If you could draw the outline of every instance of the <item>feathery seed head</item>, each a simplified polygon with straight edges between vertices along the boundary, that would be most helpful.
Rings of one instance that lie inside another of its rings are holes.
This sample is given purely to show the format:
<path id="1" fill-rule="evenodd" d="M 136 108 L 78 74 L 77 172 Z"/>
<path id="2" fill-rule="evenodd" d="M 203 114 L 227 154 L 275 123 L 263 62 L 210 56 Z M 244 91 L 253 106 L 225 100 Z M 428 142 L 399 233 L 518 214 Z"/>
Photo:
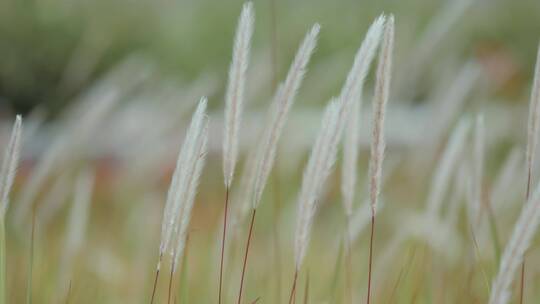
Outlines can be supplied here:
<path id="1" fill-rule="evenodd" d="M 257 153 L 255 164 L 256 171 L 253 189 L 253 195 L 251 203 L 253 208 L 257 208 L 259 204 L 269 175 L 272 169 L 274 163 L 278 143 L 291 108 L 306 71 L 306 67 L 309 61 L 317 43 L 317 37 L 320 30 L 319 24 L 315 24 L 307 34 L 302 43 L 288 72 L 285 82 L 279 86 L 269 113 L 269 120 L 265 129 L 261 142 L 260 147 L 256 147 Z"/>
<path id="2" fill-rule="evenodd" d="M 247 2 L 244 6 L 239 21 L 234 44 L 233 56 L 229 72 L 229 81 L 226 96 L 225 121 L 223 149 L 223 166 L 225 187 L 230 188 L 233 179 L 236 162 L 237 160 L 239 131 L 243 109 L 246 77 L 246 73 L 249 61 L 250 45 L 253 29 L 254 17 L 253 6 L 251 2 Z"/>
<path id="3" fill-rule="evenodd" d="M 311 228 L 319 197 L 325 182 L 331 171 L 336 158 L 338 141 L 336 139 L 338 131 L 338 125 L 340 105 L 337 100 L 332 100 L 326 108 L 323 116 L 322 125 L 312 150 L 306 167 L 304 171 L 301 189 L 299 194 L 298 203 L 297 223 L 295 234 L 295 261 L 297 270 L 300 268 L 306 253 L 310 238 Z"/>
<path id="4" fill-rule="evenodd" d="M 386 19 L 384 15 L 380 15 L 372 24 L 368 30 L 362 43 L 355 56 L 354 62 L 343 87 L 340 96 L 340 102 L 344 104 L 350 104 L 354 100 L 354 96 L 361 92 L 365 78 L 369 70 L 370 65 L 373 60 L 377 48 L 381 39 Z M 343 112 L 349 109 L 350 107 L 344 105 Z"/>
<path id="5" fill-rule="evenodd" d="M 174 233 L 178 230 L 178 226 L 179 216 L 182 215 L 183 209 L 191 190 L 194 189 L 191 183 L 197 171 L 197 165 L 202 152 L 206 145 L 207 129 L 208 119 L 206 115 L 207 100 L 204 96 L 200 101 L 194 113 L 183 144 L 177 160 L 176 167 L 171 182 L 168 193 L 162 221 L 162 225 L 160 249 L 160 257 L 167 251 L 172 251 L 170 244 L 174 237 Z"/>
<path id="6" fill-rule="evenodd" d="M 382 167 L 385 149 L 384 126 L 386 107 L 389 95 L 391 73 L 392 57 L 394 34 L 394 19 L 392 14 L 385 23 L 385 26 L 378 64 L 374 96 L 373 99 L 373 121 L 370 164 L 370 202 L 373 211 L 376 210 L 380 189 L 382 171 Z"/>

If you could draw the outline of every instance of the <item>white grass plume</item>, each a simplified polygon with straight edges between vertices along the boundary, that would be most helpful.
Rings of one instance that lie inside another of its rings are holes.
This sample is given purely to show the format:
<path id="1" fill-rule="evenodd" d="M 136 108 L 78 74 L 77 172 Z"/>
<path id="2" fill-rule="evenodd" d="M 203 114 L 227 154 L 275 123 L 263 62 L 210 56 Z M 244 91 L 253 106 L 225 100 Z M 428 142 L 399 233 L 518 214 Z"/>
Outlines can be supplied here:
<path id="1" fill-rule="evenodd" d="M 225 187 L 230 188 L 233 179 L 238 152 L 238 143 L 239 131 L 243 109 L 244 98 L 246 77 L 246 72 L 248 67 L 250 50 L 250 43 L 253 30 L 254 17 L 253 6 L 251 2 L 247 2 L 243 7 L 238 26 L 235 39 L 232 62 L 229 71 L 229 81 L 226 96 L 225 121 L 223 149 L 223 166 Z"/>
<path id="2" fill-rule="evenodd" d="M 342 175 L 342 191 L 344 208 L 347 216 L 351 217 L 354 198 L 354 191 L 356 184 L 356 168 L 359 145 L 359 136 L 358 132 L 361 103 L 364 82 L 377 48 L 380 42 L 384 27 L 385 19 L 384 15 L 380 15 L 373 23 L 367 31 L 366 36 L 357 52 L 352 66 L 348 74 L 340 94 L 340 118 L 338 121 L 338 135 L 347 123 L 346 136 L 344 142 L 344 155 Z"/>
<path id="3" fill-rule="evenodd" d="M 427 200 L 427 210 L 432 214 L 439 214 L 443 199 L 448 189 L 453 171 L 455 170 L 465 145 L 470 124 L 470 120 L 467 118 L 462 118 L 450 136 L 448 142 L 435 170 Z"/>
<path id="4" fill-rule="evenodd" d="M 178 261 L 183 257 L 190 220 L 199 181 L 202 170 L 204 166 L 207 151 L 208 133 L 208 120 L 205 116 L 200 135 L 194 146 L 195 153 L 193 163 L 187 166 L 188 172 L 185 177 L 186 179 L 181 182 L 185 184 L 185 188 L 180 188 L 183 192 L 180 210 L 177 217 L 181 221 L 175 226 L 176 240 L 176 246 L 172 254 L 173 258 L 173 272 L 175 272 L 179 264 Z"/>
<path id="5" fill-rule="evenodd" d="M 373 117 L 372 140 L 371 144 L 370 171 L 370 202 L 373 215 L 375 212 L 379 197 L 382 172 L 382 167 L 385 149 L 384 126 L 386 107 L 389 97 L 391 73 L 392 57 L 394 34 L 394 18 L 391 14 L 385 24 L 385 27 L 378 65 L 374 96 L 373 99 Z"/>
<path id="6" fill-rule="evenodd" d="M 311 228 L 317 205 L 317 201 L 323 188 L 324 183 L 329 175 L 336 158 L 338 140 L 336 140 L 338 131 L 339 105 L 334 99 L 326 108 L 323 116 L 322 125 L 314 145 L 306 167 L 304 171 L 302 184 L 298 199 L 298 205 L 297 222 L 295 234 L 295 261 L 296 271 L 300 268 L 306 253 L 310 238 Z"/>
<path id="7" fill-rule="evenodd" d="M 198 173 L 201 154 L 206 146 L 208 122 L 206 114 L 207 100 L 203 97 L 200 101 L 197 108 L 194 113 L 182 147 L 178 157 L 175 170 L 173 174 L 167 197 L 163 215 L 160 247 L 159 251 L 160 255 L 160 260 L 166 252 L 173 253 L 171 242 L 173 242 L 175 233 L 178 231 L 178 221 L 182 221 L 179 217 L 189 202 L 189 198 L 193 195 L 196 188 L 194 180 L 196 174 Z"/>
<path id="8" fill-rule="evenodd" d="M 16 171 L 19 160 L 21 145 L 22 117 L 17 114 L 9 142 L 5 152 L 0 173 L 0 216 L 4 216 L 9 206 L 9 197 L 16 173 Z"/>
<path id="9" fill-rule="evenodd" d="M 375 55 L 376 50 L 380 42 L 383 31 L 386 18 L 383 14 L 375 20 L 367 31 L 366 36 L 357 52 L 353 63 L 340 94 L 340 103 L 342 103 L 341 116 L 345 117 L 346 113 L 350 110 L 350 105 L 360 96 L 367 73 Z"/>
<path id="10" fill-rule="evenodd" d="M 320 27 L 319 24 L 315 24 L 307 34 L 299 49 L 287 75 L 285 82 L 280 85 L 273 100 L 269 121 L 265 129 L 260 146 L 256 158 L 256 172 L 253 190 L 252 206 L 255 210 L 259 204 L 268 178 L 272 169 L 274 163 L 278 143 L 292 105 L 303 78 L 306 71 L 306 67 L 315 48 Z"/>
<path id="11" fill-rule="evenodd" d="M 493 281 L 490 295 L 489 304 L 504 304 L 509 302 L 511 294 L 510 286 L 523 260 L 524 253 L 529 247 L 532 239 L 538 229 L 540 222 L 540 187 L 537 187 L 531 199 L 524 204 L 522 211 L 514 227 L 514 229 L 502 256 L 498 273 Z"/>
<path id="12" fill-rule="evenodd" d="M 533 84 L 530 101 L 528 125 L 527 144 L 526 152 L 527 170 L 528 181 L 527 182 L 527 198 L 528 198 L 532 181 L 532 169 L 534 165 L 535 156 L 535 152 L 537 145 L 540 120 L 540 45 L 538 51 Z"/>

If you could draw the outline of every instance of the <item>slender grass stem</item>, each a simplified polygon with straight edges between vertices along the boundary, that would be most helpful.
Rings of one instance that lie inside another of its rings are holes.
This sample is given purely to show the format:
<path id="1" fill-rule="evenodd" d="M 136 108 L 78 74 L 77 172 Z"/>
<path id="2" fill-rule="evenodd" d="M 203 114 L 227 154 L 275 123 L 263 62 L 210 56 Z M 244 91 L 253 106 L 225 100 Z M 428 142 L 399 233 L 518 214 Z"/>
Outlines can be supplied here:
<path id="1" fill-rule="evenodd" d="M 167 303 L 169 304 L 171 303 L 172 285 L 174 278 L 174 270 L 176 266 L 175 263 L 175 261 L 173 261 L 173 263 L 171 267 L 169 282 L 168 289 L 168 299 Z"/>
<path id="2" fill-rule="evenodd" d="M 153 304 L 154 302 L 157 286 L 158 281 L 160 272 L 160 268 L 163 256 L 163 255 L 161 252 L 159 258 L 158 262 L 158 266 L 157 266 L 154 280 L 150 304 Z"/>
<path id="3" fill-rule="evenodd" d="M 368 283 L 367 300 L 367 304 L 370 304 L 371 296 L 372 271 L 373 250 L 374 231 L 375 229 L 375 212 L 376 211 L 372 210 L 371 223 L 371 232 L 370 236 L 369 253 L 368 275 Z"/>
<path id="4" fill-rule="evenodd" d="M 298 269 L 295 269 L 295 271 L 292 284 L 289 300 L 289 304 L 293 304 L 295 299 L 296 286 L 297 282 L 298 274 Z"/>
<path id="5" fill-rule="evenodd" d="M 221 253 L 220 262 L 219 286 L 218 299 L 218 303 L 221 304 L 222 302 L 222 285 L 223 279 L 224 257 L 226 240 L 227 222 L 228 214 L 229 192 L 229 187 L 226 187 L 225 203 L 224 208 L 223 228 L 222 239 Z"/>
<path id="6" fill-rule="evenodd" d="M 245 275 L 247 264 L 248 255 L 253 231 L 254 224 L 256 213 L 256 209 L 253 209 L 251 219 L 248 237 L 247 239 L 245 253 L 244 257 L 242 270 L 240 284 L 238 298 L 237 304 L 241 304 L 243 288 Z"/>

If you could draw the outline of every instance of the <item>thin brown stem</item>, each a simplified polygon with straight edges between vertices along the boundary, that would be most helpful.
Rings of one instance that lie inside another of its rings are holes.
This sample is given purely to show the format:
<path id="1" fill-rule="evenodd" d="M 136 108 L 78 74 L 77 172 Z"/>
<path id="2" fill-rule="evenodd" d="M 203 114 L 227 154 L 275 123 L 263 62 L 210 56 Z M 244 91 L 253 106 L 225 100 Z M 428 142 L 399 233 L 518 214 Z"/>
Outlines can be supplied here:
<path id="1" fill-rule="evenodd" d="M 160 272 L 161 260 L 162 262 L 163 255 L 161 252 L 159 257 L 158 264 L 158 265 L 156 269 L 155 277 L 153 285 L 153 287 L 150 304 L 153 304 L 157 287 L 158 280 Z"/>
<path id="2" fill-rule="evenodd" d="M 293 304 L 294 303 L 296 288 L 297 281 L 298 275 L 298 269 L 295 269 L 295 271 L 292 285 L 291 290 L 289 301 L 289 304 Z"/>
<path id="3" fill-rule="evenodd" d="M 229 192 L 229 187 L 226 187 L 225 203 L 224 210 L 223 229 L 222 238 L 221 255 L 220 264 L 219 285 L 218 299 L 218 303 L 221 304 L 222 300 L 222 286 L 223 276 L 224 260 L 225 246 L 226 240 L 227 220 L 228 214 Z"/>
<path id="4" fill-rule="evenodd" d="M 168 299 L 167 303 L 169 304 L 171 303 L 172 285 L 174 277 L 174 270 L 176 266 L 175 263 L 175 261 L 173 261 L 170 272 L 170 275 L 168 289 Z"/>
<path id="5" fill-rule="evenodd" d="M 245 254 L 244 257 L 242 270 L 240 284 L 238 298 L 237 304 L 241 304 L 242 294 L 245 275 L 247 264 L 248 255 L 251 241 L 253 230 L 255 217 L 256 213 L 256 209 L 253 209 L 252 214 L 249 231 L 248 238 L 246 244 Z"/>
<path id="6" fill-rule="evenodd" d="M 371 223 L 371 233 L 370 237 L 369 254 L 368 275 L 368 283 L 367 300 L 367 304 L 370 304 L 371 294 L 372 269 L 373 251 L 374 230 L 375 228 L 375 214 L 374 210 L 372 210 Z"/>

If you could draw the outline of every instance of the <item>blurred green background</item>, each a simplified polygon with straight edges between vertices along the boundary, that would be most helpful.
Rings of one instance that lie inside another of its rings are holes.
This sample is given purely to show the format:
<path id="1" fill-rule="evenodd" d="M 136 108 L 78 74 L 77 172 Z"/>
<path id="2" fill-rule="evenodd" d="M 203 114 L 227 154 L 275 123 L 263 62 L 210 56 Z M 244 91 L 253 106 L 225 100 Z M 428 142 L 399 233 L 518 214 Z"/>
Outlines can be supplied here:
<path id="1" fill-rule="evenodd" d="M 156 64 L 160 74 L 189 81 L 206 71 L 217 73 L 219 79 L 225 79 L 236 21 L 242 1 L 231 0 L 223 1 L 200 0 L 194 1 L 98 0 L 86 1 L 33 0 L 2 0 L 0 6 L 0 111 L 20 112 L 26 113 L 38 104 L 54 113 L 120 60 L 131 53 L 142 53 Z M 419 0 L 397 1 L 340 0 L 332 1 L 310 0 L 254 0 L 257 15 L 253 49 L 257 52 L 268 51 L 275 46 L 276 70 L 283 76 L 299 39 L 311 24 L 318 21 L 323 28 L 318 49 L 312 62 L 315 66 L 331 56 L 341 56 L 347 59 L 335 68 L 337 73 L 335 84 L 328 87 L 327 96 L 335 94 L 348 67 L 349 59 L 355 51 L 368 24 L 382 12 L 394 12 L 397 22 L 397 54 L 407 57 L 430 22 L 452 1 Z M 540 33 L 540 2 L 532 0 L 511 1 L 507 0 L 482 1 L 474 0 L 436 47 L 436 55 L 429 59 L 431 63 L 452 60 L 459 61 L 502 53 L 502 60 L 508 60 L 517 74 L 530 74 Z M 499 91 L 514 97 L 522 92 L 524 83 L 517 81 Z M 425 77 L 425 81 L 415 90 L 418 96 L 422 96 L 422 89 L 430 86 L 430 77 Z M 430 75 L 430 69 L 442 69 L 441 65 L 426 66 L 424 75 Z"/>

